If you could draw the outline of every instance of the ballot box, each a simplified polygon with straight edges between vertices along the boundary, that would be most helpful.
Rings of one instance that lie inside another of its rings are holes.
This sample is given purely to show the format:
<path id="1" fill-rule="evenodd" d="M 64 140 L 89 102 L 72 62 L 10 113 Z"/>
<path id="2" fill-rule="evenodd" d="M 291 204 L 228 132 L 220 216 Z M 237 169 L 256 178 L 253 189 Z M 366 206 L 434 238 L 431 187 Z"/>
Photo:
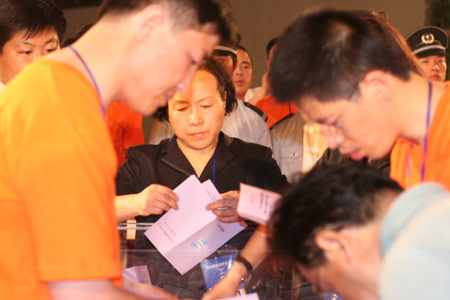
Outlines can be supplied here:
<path id="1" fill-rule="evenodd" d="M 240 253 L 256 227 L 256 225 L 248 227 L 230 240 L 182 276 L 158 251 L 148 240 L 144 233 L 154 224 L 150 223 L 123 223 L 118 226 L 120 237 L 121 256 L 124 277 L 144 284 L 152 284 L 168 291 L 181 298 L 201 299 L 202 296 L 214 282 L 220 280 L 226 273 L 227 269 L 231 266 L 233 257 Z M 273 254 L 269 259 L 256 268 L 242 283 L 239 291 L 246 294 L 256 292 L 260 299 L 290 299 L 319 300 L 332 299 L 326 294 L 321 294 L 308 283 L 293 269 L 291 264 Z"/>

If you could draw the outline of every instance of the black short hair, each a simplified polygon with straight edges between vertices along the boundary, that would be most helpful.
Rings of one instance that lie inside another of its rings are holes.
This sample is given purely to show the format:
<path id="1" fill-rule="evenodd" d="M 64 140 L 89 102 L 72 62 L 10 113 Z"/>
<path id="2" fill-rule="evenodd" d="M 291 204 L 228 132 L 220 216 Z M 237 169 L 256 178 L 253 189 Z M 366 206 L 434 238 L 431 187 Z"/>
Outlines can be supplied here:
<path id="1" fill-rule="evenodd" d="M 252 64 L 253 64 L 253 59 L 249 51 L 243 46 L 239 44 L 238 46 L 237 44 L 236 50 L 239 49 L 247 53 L 249 57 Z"/>
<path id="2" fill-rule="evenodd" d="M 222 42 L 234 44 L 238 44 L 239 36 L 237 30 L 237 26 L 232 13 L 230 4 L 228 0 L 138 0 L 103 0 L 99 13 L 98 18 L 101 18 L 106 15 L 119 15 L 139 10 L 151 4 L 159 4 L 164 6 L 167 10 L 171 19 L 174 23 L 174 27 L 191 28 L 197 28 L 206 24 L 212 24 L 215 28 L 215 32 L 221 37 Z"/>
<path id="3" fill-rule="evenodd" d="M 349 163 L 328 167 L 322 167 L 313 169 L 301 180 L 282 198 L 281 203 L 275 211 L 272 219 L 274 230 L 271 244 L 275 251 L 284 253 L 286 257 L 309 268 L 317 267 L 326 261 L 322 251 L 315 243 L 315 235 L 319 230 L 327 228 L 333 230 L 338 230 L 348 227 L 366 225 L 377 217 L 385 197 L 389 193 L 399 194 L 403 189 L 397 183 L 386 175 L 372 168 L 358 164 Z"/>
<path id="4" fill-rule="evenodd" d="M 268 60 L 270 52 L 273 47 L 278 43 L 279 37 L 274 37 L 276 38 L 273 38 L 267 43 L 266 48 L 266 57 Z"/>
<path id="5" fill-rule="evenodd" d="M 351 100 L 353 95 L 359 91 L 359 83 L 367 73 L 373 70 L 381 70 L 389 73 L 403 80 L 409 80 L 409 73 L 413 70 L 406 52 L 398 44 L 396 39 L 381 22 L 375 22 L 364 19 L 349 11 L 326 10 L 307 15 L 299 18 L 290 25 L 278 42 L 278 46 L 274 54 L 269 74 L 269 79 L 273 94 L 279 101 L 290 101 L 299 100 L 306 95 L 312 96 L 322 101 L 327 101 L 342 98 Z"/>
<path id="6" fill-rule="evenodd" d="M 62 10 L 57 7 L 53 0 L 0 0 L 0 54 L 3 50 L 3 48 L 7 41 L 11 39 L 13 35 L 21 31 L 25 31 L 25 33 L 28 37 L 32 37 L 45 30 L 51 29 L 55 29 L 59 39 L 60 43 L 62 43 L 67 24 Z"/>
<path id="7" fill-rule="evenodd" d="M 398 32 L 396 28 L 392 26 L 389 20 L 389 16 L 386 12 L 382 10 L 366 9 L 356 9 L 349 12 L 359 17 L 366 21 L 373 23 L 374 26 L 378 26 L 382 28 L 385 32 L 399 47 L 403 52 L 407 60 L 413 71 L 419 74 L 423 75 L 423 72 L 420 66 L 416 57 L 411 50 L 404 36 Z"/>
<path id="8" fill-rule="evenodd" d="M 233 111 L 237 106 L 237 102 L 235 90 L 233 82 L 230 75 L 221 64 L 216 61 L 212 58 L 209 58 L 199 66 L 198 70 L 206 71 L 212 74 L 216 78 L 217 82 L 217 87 L 222 99 L 226 103 L 225 108 L 225 113 L 226 115 Z M 168 121 L 168 107 L 164 106 L 159 108 L 154 115 L 155 118 L 161 121 Z"/>
<path id="9" fill-rule="evenodd" d="M 212 55 L 212 56 L 227 57 L 231 57 L 233 65 L 233 71 L 236 66 L 237 62 L 237 55 L 234 53 L 230 51 L 218 49 L 214 49 Z"/>

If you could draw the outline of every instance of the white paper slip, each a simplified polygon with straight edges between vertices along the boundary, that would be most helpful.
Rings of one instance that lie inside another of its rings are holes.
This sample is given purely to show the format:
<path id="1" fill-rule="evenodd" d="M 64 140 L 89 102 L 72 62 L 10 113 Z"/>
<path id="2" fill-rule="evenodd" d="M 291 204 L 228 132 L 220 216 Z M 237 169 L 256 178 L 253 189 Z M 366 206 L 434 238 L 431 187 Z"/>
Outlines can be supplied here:
<path id="1" fill-rule="evenodd" d="M 122 275 L 123 279 L 124 279 L 139 283 L 147 284 L 151 285 L 151 281 L 147 266 L 148 265 L 143 265 L 141 266 L 135 266 L 127 268 L 122 271 Z"/>
<path id="2" fill-rule="evenodd" d="M 149 229 L 144 234 L 165 258 L 169 261 L 178 272 L 182 275 L 186 273 L 237 234 L 245 228 L 238 223 L 229 223 L 227 224 L 217 221 L 216 217 L 212 212 L 205 209 L 206 205 L 221 198 L 219 193 L 211 182 L 200 183 L 196 176 L 192 175 L 176 188 L 173 190 L 179 197 L 178 205 L 180 210 L 170 210 L 163 216 Z"/>
<path id="3" fill-rule="evenodd" d="M 211 200 L 213 200 L 210 202 L 216 201 L 222 199 L 222 197 L 215 187 L 211 180 L 208 180 L 204 182 L 203 181 L 202 185 L 205 190 L 208 194 Z"/>
<path id="4" fill-rule="evenodd" d="M 281 195 L 277 193 L 242 183 L 240 185 L 240 193 L 238 206 L 237 211 L 240 216 L 246 219 L 251 220 L 259 224 L 266 225 L 270 219 L 273 212 L 275 208 L 277 203 L 281 197 Z"/>
<path id="5" fill-rule="evenodd" d="M 227 298 L 223 298 L 219 300 L 231 300 L 235 299 L 244 300 L 259 300 L 257 293 L 251 293 L 249 294 L 243 295 Z"/>

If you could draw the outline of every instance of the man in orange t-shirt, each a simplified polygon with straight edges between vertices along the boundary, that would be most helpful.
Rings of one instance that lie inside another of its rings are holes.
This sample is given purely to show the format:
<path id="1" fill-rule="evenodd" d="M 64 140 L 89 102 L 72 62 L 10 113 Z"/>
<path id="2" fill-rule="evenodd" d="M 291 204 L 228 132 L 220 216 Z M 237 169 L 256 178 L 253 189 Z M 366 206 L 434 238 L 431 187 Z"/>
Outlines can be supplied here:
<path id="1" fill-rule="evenodd" d="M 296 112 L 297 112 L 297 108 L 289 103 L 278 103 L 272 96 L 268 96 L 261 99 L 257 102 L 255 106 L 257 107 L 266 114 L 268 118 L 267 123 L 268 127 L 271 128 L 277 123 L 286 117 Z"/>
<path id="2" fill-rule="evenodd" d="M 129 148 L 136 145 L 144 144 L 144 135 L 142 125 L 142 115 L 132 111 L 125 103 L 118 101 L 111 104 L 106 111 L 106 119 L 111 136 L 118 161 L 118 167 L 126 161 L 126 153 Z"/>
<path id="3" fill-rule="evenodd" d="M 448 116 L 449 87 L 445 83 L 429 80 L 419 75 L 419 70 L 403 39 L 390 24 L 374 15 L 332 10 L 313 13 L 300 18 L 291 25 L 280 40 L 274 55 L 269 76 L 273 95 L 280 101 L 295 103 L 307 121 L 320 123 L 330 148 L 338 148 L 342 154 L 348 155 L 354 160 L 359 160 L 365 157 L 380 159 L 391 151 L 394 146 L 391 158 L 391 176 L 406 188 L 423 181 L 437 181 L 450 188 L 450 152 L 446 150 L 449 143 L 448 131 L 450 122 Z M 421 39 L 427 48 L 443 46 L 431 35 L 426 35 Z M 319 30 L 317 24 L 321 24 Z"/>
<path id="4" fill-rule="evenodd" d="M 104 0 L 97 23 L 71 46 L 31 64 L 10 81 L 0 96 L 0 238 L 5 244 L 0 249 L 0 299 L 54 299 L 143 299 L 136 294 L 163 299 L 174 299 L 173 295 L 151 286 L 137 286 L 124 281 L 124 289 L 119 288 L 121 281 L 121 268 L 114 200 L 115 191 L 114 180 L 117 163 L 105 120 L 104 109 L 115 101 L 121 100 L 136 112 L 146 115 L 153 113 L 158 107 L 165 105 L 175 91 L 183 92 L 188 89 L 194 72 L 205 56 L 210 54 L 220 39 L 237 41 L 237 34 L 228 1 L 181 2 L 173 0 L 154 1 L 134 1 Z"/>
<path id="5" fill-rule="evenodd" d="M 267 123 L 269 128 L 272 128 L 275 124 L 291 114 L 296 113 L 297 109 L 289 103 L 281 103 L 277 102 L 275 98 L 270 94 L 270 84 L 268 88 L 269 95 L 257 100 L 255 106 L 264 112 L 268 117 Z M 266 49 L 267 59 L 266 63 L 267 65 L 268 73 L 270 70 L 270 66 L 273 56 L 275 50 L 278 42 L 278 38 L 275 38 L 268 42 Z"/>

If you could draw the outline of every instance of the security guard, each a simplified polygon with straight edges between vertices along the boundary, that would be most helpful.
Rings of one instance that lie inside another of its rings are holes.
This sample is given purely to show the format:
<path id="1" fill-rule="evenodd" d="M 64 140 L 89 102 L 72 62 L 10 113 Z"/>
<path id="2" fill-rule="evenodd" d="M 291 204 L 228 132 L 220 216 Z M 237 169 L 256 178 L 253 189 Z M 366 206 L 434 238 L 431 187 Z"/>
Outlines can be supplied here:
<path id="1" fill-rule="evenodd" d="M 417 57 L 422 70 L 425 76 L 431 80 L 441 81 L 445 81 L 447 67 L 446 60 L 446 50 L 448 43 L 448 37 L 446 32 L 440 28 L 433 26 L 426 26 L 417 29 L 407 37 L 407 41 L 413 53 Z"/>

